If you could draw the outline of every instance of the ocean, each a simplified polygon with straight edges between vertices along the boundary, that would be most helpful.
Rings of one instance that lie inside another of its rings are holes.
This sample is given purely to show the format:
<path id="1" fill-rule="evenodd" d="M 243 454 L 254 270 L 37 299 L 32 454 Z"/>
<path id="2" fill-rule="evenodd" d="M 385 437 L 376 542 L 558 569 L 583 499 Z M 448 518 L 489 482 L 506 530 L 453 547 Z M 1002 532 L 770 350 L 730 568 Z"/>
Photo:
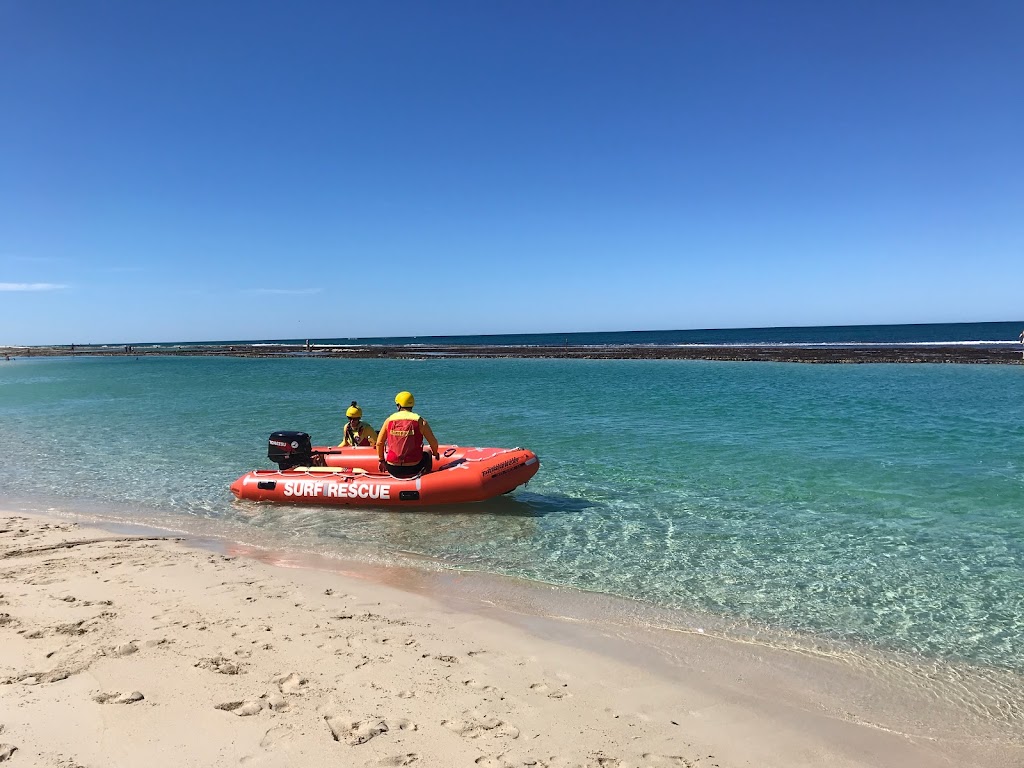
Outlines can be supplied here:
<path id="1" fill-rule="evenodd" d="M 1024 321 L 999 322 L 753 328 L 551 333 L 432 336 L 375 337 L 343 337 L 299 339 L 224 340 L 165 342 L 139 341 L 128 343 L 137 348 L 183 347 L 213 344 L 303 345 L 308 341 L 315 346 L 395 346 L 436 345 L 449 346 L 492 345 L 548 347 L 569 346 L 612 346 L 635 345 L 666 346 L 795 346 L 831 347 L 855 346 L 952 345 L 997 346 L 1017 344 Z M 105 345 L 115 348 L 122 347 L 127 343 L 123 341 Z"/>
<path id="2" fill-rule="evenodd" d="M 952 680 L 964 670 L 983 679 L 1016 680 L 1024 671 L 1024 383 L 1024 368 L 998 365 L 816 365 L 669 360 L 447 359 L 423 360 L 123 356 L 19 359 L 0 363 L 0 508 L 91 515 L 118 522 L 154 525 L 257 547 L 356 561 L 493 574 L 622 598 L 627 621 L 647 621 L 792 647 L 867 655 L 907 666 L 942 665 Z M 338 443 L 347 405 L 357 399 L 375 428 L 391 412 L 394 393 L 407 388 L 442 443 L 529 447 L 541 456 L 540 473 L 510 496 L 474 505 L 409 512 L 260 505 L 232 500 L 229 483 L 249 469 L 268 466 L 265 440 L 276 429 L 306 430 L 317 444 Z M 1015 341 L 1022 323 L 892 327 L 856 332 L 802 329 L 806 343 L 837 344 L 847 337 L 886 343 Z M 769 329 L 734 343 L 798 343 Z M 1021 719 L 1020 702 L 996 704 Z"/>

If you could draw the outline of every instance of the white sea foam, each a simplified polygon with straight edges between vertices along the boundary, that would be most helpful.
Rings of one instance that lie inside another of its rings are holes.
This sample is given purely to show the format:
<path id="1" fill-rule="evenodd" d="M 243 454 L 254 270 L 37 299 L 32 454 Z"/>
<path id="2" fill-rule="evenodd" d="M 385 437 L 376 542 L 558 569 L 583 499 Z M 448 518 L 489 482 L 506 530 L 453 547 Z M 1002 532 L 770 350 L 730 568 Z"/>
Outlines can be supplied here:
<path id="1" fill-rule="evenodd" d="M 973 340 L 971 341 L 929 341 L 907 342 L 861 342 L 857 341 L 845 342 L 750 342 L 643 344 L 631 345 L 655 348 L 660 347 L 685 348 L 793 348 L 797 349 L 810 348 L 874 348 L 943 347 L 949 346 L 972 347 L 1011 347 L 1020 345 L 1020 341 L 994 340 Z M 622 345 L 596 345 L 594 346 L 612 347 L 623 346 Z"/>

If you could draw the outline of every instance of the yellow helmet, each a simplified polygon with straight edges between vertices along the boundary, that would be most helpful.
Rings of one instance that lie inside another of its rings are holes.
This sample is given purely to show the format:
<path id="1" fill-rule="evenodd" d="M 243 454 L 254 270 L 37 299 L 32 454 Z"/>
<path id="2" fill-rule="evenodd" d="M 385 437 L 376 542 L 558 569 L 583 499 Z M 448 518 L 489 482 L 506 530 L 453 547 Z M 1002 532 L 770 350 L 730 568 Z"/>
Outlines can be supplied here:
<path id="1" fill-rule="evenodd" d="M 402 408 L 410 408 L 414 406 L 415 402 L 413 394 L 407 391 L 403 391 L 396 394 L 395 401 L 396 405 Z"/>
<path id="2" fill-rule="evenodd" d="M 351 418 L 361 418 L 363 414 L 362 409 L 358 406 L 356 401 L 352 401 L 351 405 L 346 411 L 346 417 Z"/>

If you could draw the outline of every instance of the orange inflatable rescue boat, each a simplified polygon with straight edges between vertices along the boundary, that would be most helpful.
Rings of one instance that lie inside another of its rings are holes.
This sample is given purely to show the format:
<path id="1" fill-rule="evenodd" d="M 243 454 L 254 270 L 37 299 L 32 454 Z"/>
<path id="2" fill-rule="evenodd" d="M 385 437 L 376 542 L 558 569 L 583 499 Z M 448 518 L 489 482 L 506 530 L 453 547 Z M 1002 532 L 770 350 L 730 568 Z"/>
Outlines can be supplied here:
<path id="1" fill-rule="evenodd" d="M 507 493 L 529 481 L 539 470 L 539 460 L 534 452 L 521 448 L 488 448 L 441 445 L 441 460 L 435 459 L 432 472 L 407 479 L 397 478 L 379 470 L 376 450 L 371 447 L 312 447 L 308 433 L 274 432 L 269 439 L 268 456 L 280 468 L 252 470 L 239 478 L 230 486 L 235 498 L 257 501 L 301 504 L 388 507 L 409 507 L 482 501 Z"/>

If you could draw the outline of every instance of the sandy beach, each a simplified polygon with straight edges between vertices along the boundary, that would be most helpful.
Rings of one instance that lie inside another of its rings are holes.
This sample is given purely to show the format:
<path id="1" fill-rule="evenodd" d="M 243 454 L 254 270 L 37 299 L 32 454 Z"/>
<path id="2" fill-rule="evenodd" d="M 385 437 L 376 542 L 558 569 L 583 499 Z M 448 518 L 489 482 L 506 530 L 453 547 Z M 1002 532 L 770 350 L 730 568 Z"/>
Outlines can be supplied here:
<path id="1" fill-rule="evenodd" d="M 962 702 L 943 703 L 918 679 L 919 689 L 878 680 L 878 670 L 830 658 L 688 633 L 631 632 L 592 620 L 560 618 L 537 590 L 514 611 L 460 587 L 458 575 L 359 570 L 282 560 L 272 553 L 92 527 L 65 519 L 0 512 L 0 760 L 15 766 L 399 766 L 701 766 L 1015 766 L 1024 761 L 1020 737 Z"/>

